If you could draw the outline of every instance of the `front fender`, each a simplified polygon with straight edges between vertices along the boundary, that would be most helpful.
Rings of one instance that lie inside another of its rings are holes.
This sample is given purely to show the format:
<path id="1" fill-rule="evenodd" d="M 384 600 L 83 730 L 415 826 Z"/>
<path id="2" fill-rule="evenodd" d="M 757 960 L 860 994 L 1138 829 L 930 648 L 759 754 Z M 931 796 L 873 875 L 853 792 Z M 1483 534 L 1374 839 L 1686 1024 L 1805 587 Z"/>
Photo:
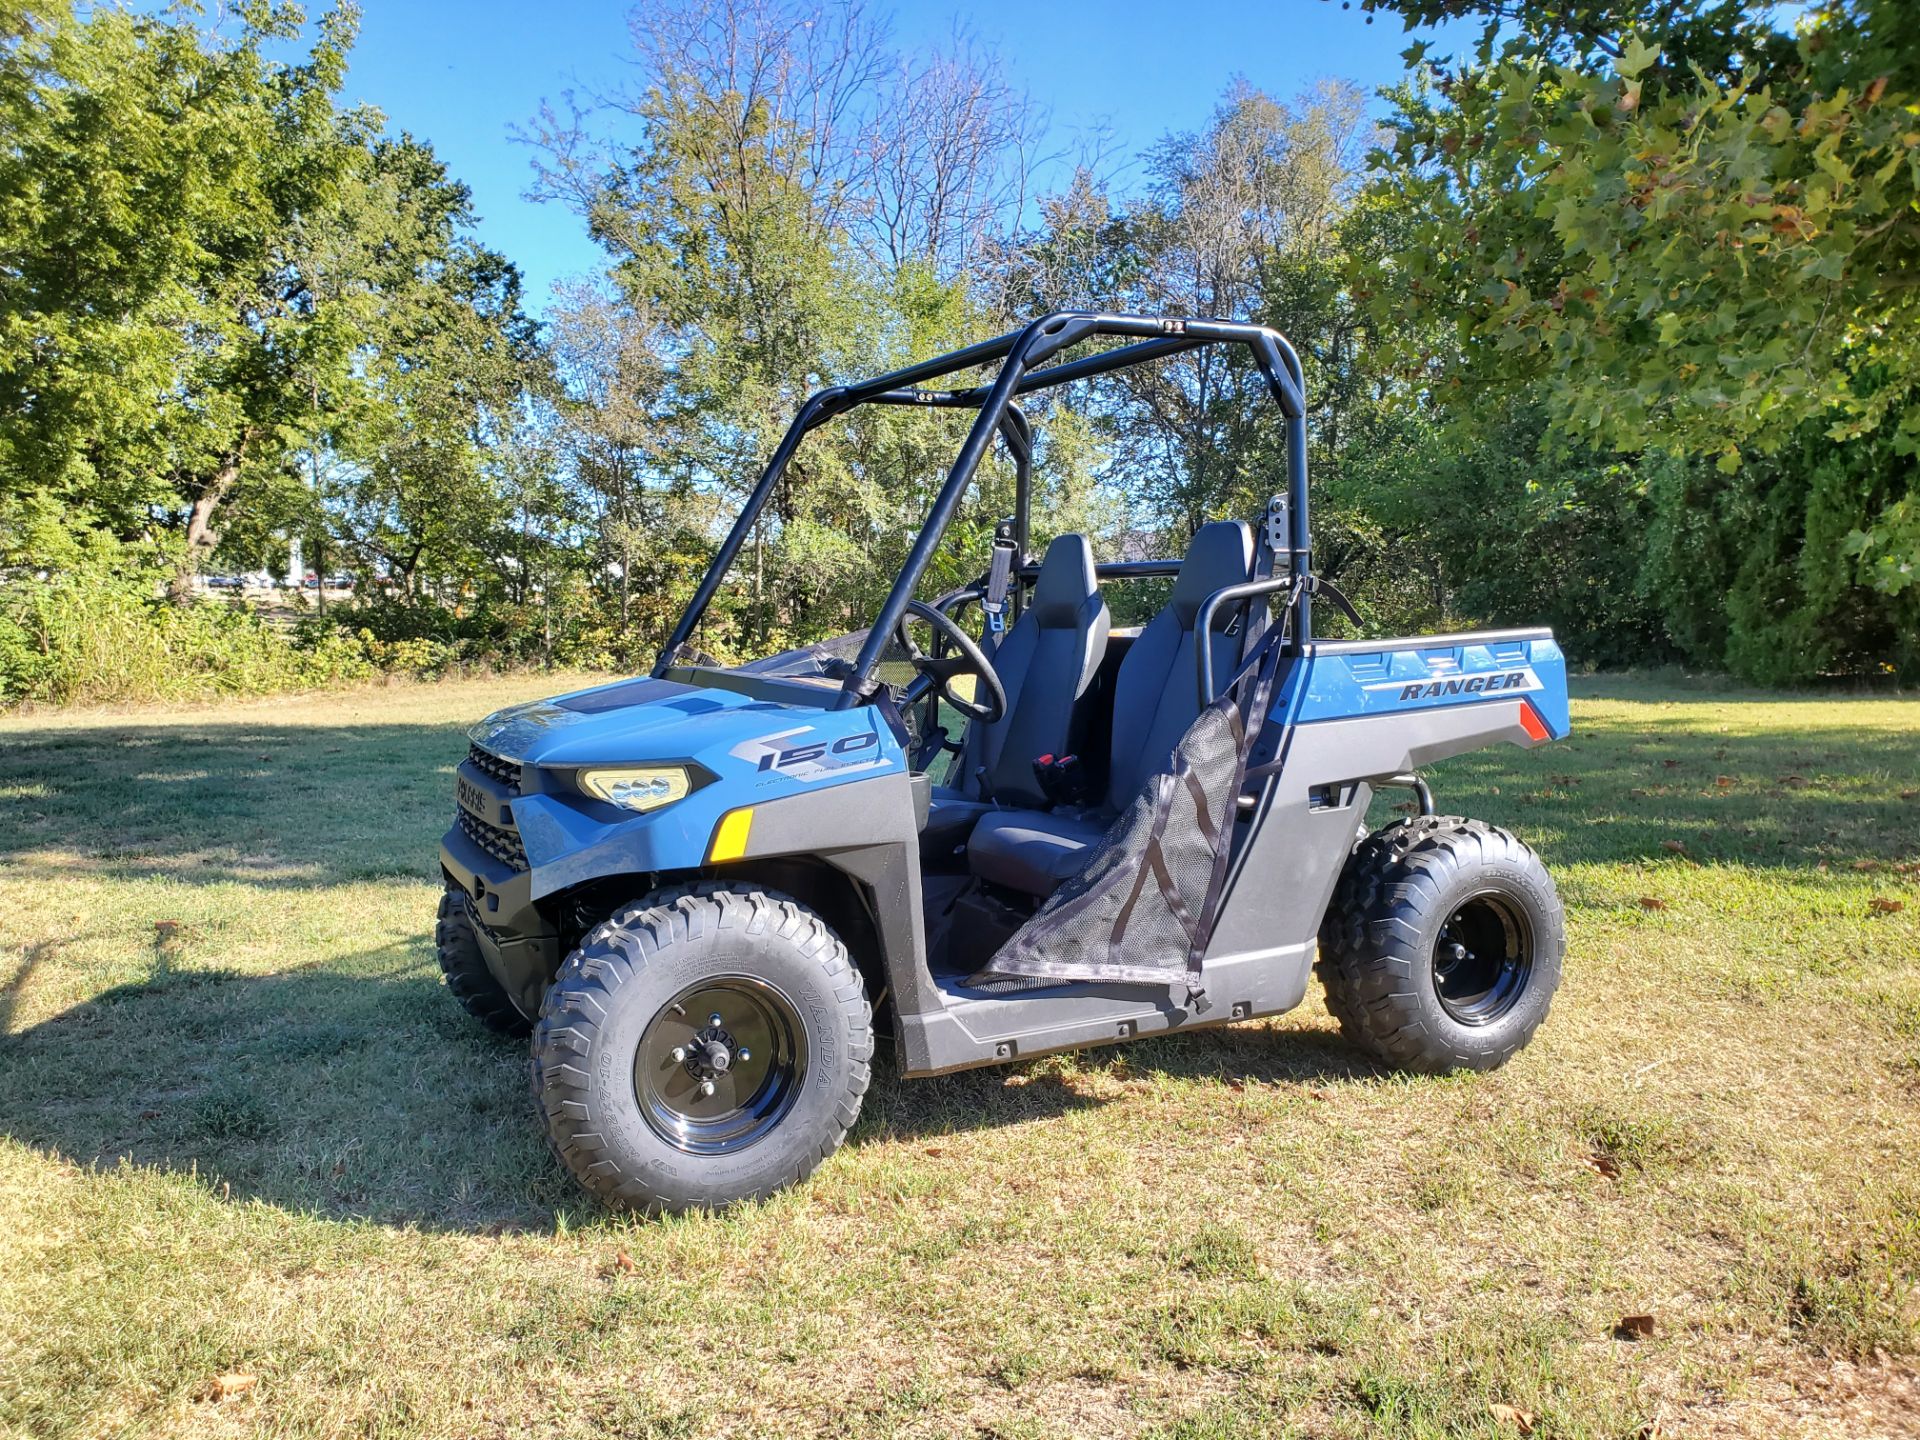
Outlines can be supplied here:
<path id="1" fill-rule="evenodd" d="M 719 823 L 732 812 L 752 810 L 754 829 L 774 834 L 790 804 L 813 816 L 845 813 L 857 818 L 870 801 L 842 802 L 838 794 L 855 788 L 870 796 L 872 782 L 892 778 L 904 792 L 908 767 L 901 745 L 877 709 L 869 707 L 840 712 L 808 711 L 769 705 L 731 711 L 732 724 L 673 759 L 691 762 L 715 777 L 677 802 L 651 813 L 633 814 L 562 785 L 519 796 L 514 802 L 514 817 L 530 864 L 530 895 L 537 900 L 615 874 L 688 872 L 709 864 Z M 673 763 L 634 756 L 632 764 Z M 796 851 L 805 847 L 806 837 L 797 835 Z"/>

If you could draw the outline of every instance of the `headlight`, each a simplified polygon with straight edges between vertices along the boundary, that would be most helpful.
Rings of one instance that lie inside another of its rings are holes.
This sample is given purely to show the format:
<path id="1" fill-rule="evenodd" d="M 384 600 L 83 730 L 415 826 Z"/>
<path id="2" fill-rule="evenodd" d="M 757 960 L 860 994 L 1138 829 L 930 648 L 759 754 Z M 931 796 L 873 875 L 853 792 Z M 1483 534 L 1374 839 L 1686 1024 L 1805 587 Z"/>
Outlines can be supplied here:
<path id="1" fill-rule="evenodd" d="M 685 797 L 691 789 L 690 775 L 683 766 L 633 767 L 583 770 L 577 777 L 577 783 L 585 793 L 626 809 L 641 812 L 654 810 Z"/>

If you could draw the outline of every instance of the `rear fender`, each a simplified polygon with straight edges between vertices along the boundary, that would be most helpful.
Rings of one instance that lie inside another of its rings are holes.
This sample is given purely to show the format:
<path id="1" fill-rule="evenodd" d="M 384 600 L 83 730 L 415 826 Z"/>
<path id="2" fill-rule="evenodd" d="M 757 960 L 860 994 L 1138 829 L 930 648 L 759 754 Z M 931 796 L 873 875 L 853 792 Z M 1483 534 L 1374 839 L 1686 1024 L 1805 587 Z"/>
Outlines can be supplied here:
<path id="1" fill-rule="evenodd" d="M 1270 775 L 1232 860 L 1207 961 L 1261 954 L 1296 978 L 1302 995 L 1319 925 L 1342 867 L 1364 823 L 1375 783 L 1459 754 L 1506 742 L 1530 749 L 1570 731 L 1564 659 L 1549 630 L 1531 630 L 1389 640 L 1315 643 L 1290 664 L 1250 762 Z"/>

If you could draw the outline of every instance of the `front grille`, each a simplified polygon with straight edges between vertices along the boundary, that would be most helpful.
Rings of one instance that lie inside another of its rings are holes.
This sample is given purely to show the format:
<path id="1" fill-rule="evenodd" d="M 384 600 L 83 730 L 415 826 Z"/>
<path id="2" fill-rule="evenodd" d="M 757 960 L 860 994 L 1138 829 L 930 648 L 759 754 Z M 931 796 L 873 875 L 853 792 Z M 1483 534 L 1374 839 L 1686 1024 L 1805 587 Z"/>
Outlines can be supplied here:
<path id="1" fill-rule="evenodd" d="M 457 823 L 464 834 L 489 855 L 519 871 L 530 869 L 528 858 L 517 834 L 513 831 L 499 828 L 485 822 L 461 807 L 456 812 Z"/>
<path id="2" fill-rule="evenodd" d="M 520 787 L 521 767 L 518 763 L 504 759 L 474 744 L 470 748 L 468 762 L 483 774 L 506 785 L 510 793 L 517 795 Z"/>

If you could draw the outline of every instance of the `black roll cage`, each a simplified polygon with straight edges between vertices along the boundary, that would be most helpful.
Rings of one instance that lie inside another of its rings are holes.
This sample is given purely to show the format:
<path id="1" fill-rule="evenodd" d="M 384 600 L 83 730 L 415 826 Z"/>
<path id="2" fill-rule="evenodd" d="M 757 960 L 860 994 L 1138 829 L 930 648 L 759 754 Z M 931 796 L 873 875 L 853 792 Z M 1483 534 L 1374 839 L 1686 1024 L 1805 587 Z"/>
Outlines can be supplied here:
<path id="1" fill-rule="evenodd" d="M 1303 371 L 1292 343 L 1272 327 L 1203 318 L 1163 318 L 1071 311 L 1047 315 L 1022 329 L 855 384 L 827 388 L 808 397 L 778 445 L 650 672 L 663 677 L 703 617 L 801 441 L 812 430 L 862 403 L 979 410 L 906 561 L 833 705 L 839 710 L 858 704 L 872 689 L 871 676 L 976 470 L 999 433 L 1016 464 L 1015 543 L 1019 574 L 1028 579 L 1035 573 L 1029 554 L 1032 431 L 1016 397 L 1215 344 L 1248 345 L 1286 421 L 1289 573 L 1301 579 L 1291 599 L 1293 645 L 1310 640 L 1311 583 Z M 921 383 L 996 360 L 1003 361 L 991 384 L 959 390 L 923 390 Z M 1105 563 L 1095 567 L 1101 579 L 1174 574 L 1178 560 Z M 1036 370 L 1059 352 L 1097 336 L 1128 337 L 1135 342 Z"/>

